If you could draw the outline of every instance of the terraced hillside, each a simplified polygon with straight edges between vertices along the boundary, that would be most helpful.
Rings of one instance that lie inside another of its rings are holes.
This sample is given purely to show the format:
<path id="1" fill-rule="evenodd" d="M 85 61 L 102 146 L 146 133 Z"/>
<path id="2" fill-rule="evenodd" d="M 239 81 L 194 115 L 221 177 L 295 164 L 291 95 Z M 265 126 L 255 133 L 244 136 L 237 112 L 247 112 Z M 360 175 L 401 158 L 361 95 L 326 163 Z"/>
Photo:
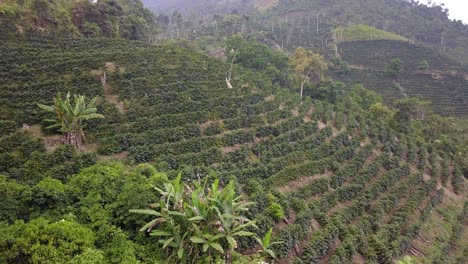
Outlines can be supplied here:
<path id="1" fill-rule="evenodd" d="M 418 70 L 419 63 L 423 60 L 427 60 L 430 70 L 439 70 L 443 71 L 456 69 L 459 65 L 455 62 L 442 55 L 431 50 L 409 42 L 390 40 L 378 40 L 370 41 L 366 40 L 364 41 L 354 41 L 339 43 L 339 49 L 340 55 L 347 61 L 354 65 L 364 65 L 379 70 L 385 70 L 386 67 L 389 61 L 394 58 L 400 58 L 404 67 L 405 71 L 413 71 Z"/>
<path id="2" fill-rule="evenodd" d="M 334 33 L 338 42 L 360 41 L 365 40 L 394 40 L 398 41 L 411 42 L 410 40 L 406 38 L 390 32 L 366 25 L 358 24 L 359 25 L 354 25 L 346 27 L 341 26 L 335 29 Z"/>
<path id="3" fill-rule="evenodd" d="M 120 158 L 132 163 L 149 162 L 172 177 L 180 170 L 186 179 L 195 179 L 214 173 L 224 182 L 235 178 L 243 187 L 238 191 L 257 204 L 247 213 L 249 217 L 256 220 L 262 234 L 274 226 L 275 240 L 283 241 L 273 249 L 281 263 L 389 263 L 419 247 L 415 240 L 434 208 L 445 208 L 446 193 L 457 202 L 449 212 L 462 215 L 465 200 L 464 187 L 465 180 L 456 168 L 458 163 L 435 148 L 398 133 L 370 117 L 362 98 L 351 97 L 336 105 L 310 100 L 300 101 L 298 96 L 272 84 L 262 74 L 239 68 L 234 69 L 233 89 L 228 89 L 225 80 L 227 65 L 197 53 L 170 46 L 152 46 L 142 43 L 112 40 L 80 39 L 31 39 L 27 41 L 1 42 L 0 117 L 3 123 L 38 125 L 43 115 L 35 105 L 39 102 L 50 104 L 55 93 L 69 91 L 90 96 L 101 95 L 100 110 L 107 118 L 88 124 L 89 138 L 102 158 Z M 0 173 L 15 179 L 26 177 L 31 166 L 46 167 L 39 162 L 31 163 L 26 152 L 24 162 L 1 159 Z M 13 128 L 0 137 L 0 147 L 22 154 L 28 142 L 13 147 L 14 138 L 4 135 L 17 129 Z M 256 248 L 253 240 L 242 239 L 238 250 L 249 252 Z M 453 248 L 454 260 L 463 258 L 463 246 Z M 143 200 L 140 208 L 148 206 Z"/>
<path id="4" fill-rule="evenodd" d="M 335 78 L 346 83 L 362 83 L 368 88 L 382 93 L 388 102 L 405 96 L 419 96 L 425 100 L 431 101 L 436 112 L 443 115 L 462 117 L 468 115 L 468 75 L 461 70 L 460 66 L 446 57 L 431 50 L 417 45 L 401 41 L 381 40 L 373 41 L 356 41 L 339 43 L 339 52 L 343 60 L 347 61 L 351 66 L 351 71 L 346 74 L 333 74 Z M 400 58 L 403 66 L 403 73 L 396 79 L 385 75 L 386 68 L 390 61 L 396 58 Z M 421 69 L 422 61 L 427 61 L 428 67 Z"/>

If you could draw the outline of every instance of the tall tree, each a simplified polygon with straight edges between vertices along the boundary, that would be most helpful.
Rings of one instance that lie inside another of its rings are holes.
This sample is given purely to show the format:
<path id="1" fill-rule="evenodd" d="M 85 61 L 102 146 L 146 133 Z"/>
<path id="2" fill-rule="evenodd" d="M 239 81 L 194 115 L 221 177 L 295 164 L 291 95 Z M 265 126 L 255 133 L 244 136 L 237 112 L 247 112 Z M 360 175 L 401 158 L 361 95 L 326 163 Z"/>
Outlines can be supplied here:
<path id="1" fill-rule="evenodd" d="M 300 79 L 301 87 L 301 99 L 303 96 L 304 85 L 308 82 L 316 84 L 323 80 L 323 73 L 328 69 L 328 65 L 322 55 L 314 53 L 301 47 L 298 47 L 290 58 L 289 63 L 290 68 L 295 72 Z"/>
<path id="2" fill-rule="evenodd" d="M 181 13 L 177 11 L 174 11 L 173 15 L 172 13 L 171 22 L 172 24 L 175 29 L 176 33 L 176 37 L 179 37 L 181 33 L 180 32 L 182 28 L 183 24 L 183 18 Z"/>
<path id="3" fill-rule="evenodd" d="M 55 123 L 47 128 L 60 128 L 60 130 L 63 134 L 63 143 L 71 145 L 80 148 L 85 137 L 83 129 L 83 121 L 105 117 L 102 115 L 97 113 L 97 108 L 95 107 L 96 101 L 98 97 L 94 97 L 89 103 L 85 103 L 85 96 L 77 95 L 73 95 L 73 103 L 70 99 L 71 97 L 69 92 L 63 100 L 60 92 L 54 99 L 54 105 L 50 106 L 38 104 L 40 108 L 49 112 L 56 114 L 56 118 L 45 120 Z"/>

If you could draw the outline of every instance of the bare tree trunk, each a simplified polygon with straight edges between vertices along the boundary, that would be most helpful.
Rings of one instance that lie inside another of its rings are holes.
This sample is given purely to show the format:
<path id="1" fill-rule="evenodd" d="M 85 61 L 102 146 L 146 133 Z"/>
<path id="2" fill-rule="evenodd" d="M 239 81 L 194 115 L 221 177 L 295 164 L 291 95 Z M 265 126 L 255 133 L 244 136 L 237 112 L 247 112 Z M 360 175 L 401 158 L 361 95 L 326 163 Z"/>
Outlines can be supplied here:
<path id="1" fill-rule="evenodd" d="M 316 17 L 317 21 L 316 24 L 317 28 L 316 29 L 318 35 L 319 32 L 319 23 L 320 23 L 319 19 L 320 13 L 318 13 Z"/>
<path id="2" fill-rule="evenodd" d="M 301 82 L 301 89 L 300 94 L 301 100 L 303 97 L 303 93 L 304 87 L 306 80 L 307 79 L 303 79 Z"/>
<path id="3" fill-rule="evenodd" d="M 73 132 L 68 132 L 63 135 L 63 144 L 65 144 L 70 145 L 79 149 L 81 148 L 83 143 L 84 135 L 82 131 L 71 131 Z"/>
<path id="4" fill-rule="evenodd" d="M 227 263 L 230 264 L 232 263 L 232 258 L 230 250 L 227 252 Z"/>
<path id="5" fill-rule="evenodd" d="M 104 71 L 103 76 L 101 78 L 101 83 L 103 87 L 105 87 L 107 83 L 107 80 L 106 71 Z"/>
<path id="6" fill-rule="evenodd" d="M 230 68 L 227 73 L 226 82 L 227 86 L 229 89 L 233 89 L 232 82 L 231 84 L 232 76 L 233 67 L 236 57 L 238 51 L 235 51 L 235 52 L 231 61 Z"/>

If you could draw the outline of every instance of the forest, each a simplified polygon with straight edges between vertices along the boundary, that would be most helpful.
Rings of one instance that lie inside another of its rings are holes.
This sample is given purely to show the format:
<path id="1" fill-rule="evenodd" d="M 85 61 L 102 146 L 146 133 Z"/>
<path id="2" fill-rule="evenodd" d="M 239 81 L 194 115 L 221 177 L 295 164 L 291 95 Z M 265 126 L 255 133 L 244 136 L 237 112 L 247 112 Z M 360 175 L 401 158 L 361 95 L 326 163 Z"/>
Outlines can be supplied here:
<path id="1" fill-rule="evenodd" d="M 209 7 L 210 1 L 194 1 L 188 12 L 175 3 L 153 3 L 158 10 L 149 11 L 139 0 L 57 1 L 28 0 L 0 2 L 0 234 L 0 263 L 380 263 L 463 263 L 468 257 L 468 78 L 463 56 L 455 57 L 453 52 L 467 43 L 466 25 L 450 20 L 440 6 L 429 7 L 406 1 L 387 1 L 383 12 L 368 17 L 356 11 L 364 5 L 371 9 L 375 2 L 369 1 L 251 1 L 220 1 L 203 16 L 196 10 Z M 399 33 L 400 21 L 389 15 L 404 16 L 405 5 L 421 12 L 413 12 L 406 23 L 425 22 Z M 426 22 L 438 14 L 448 39 L 440 48 L 440 30 L 427 28 Z M 319 3 L 322 18 L 315 16 Z M 431 33 L 419 36 L 423 28 Z"/>

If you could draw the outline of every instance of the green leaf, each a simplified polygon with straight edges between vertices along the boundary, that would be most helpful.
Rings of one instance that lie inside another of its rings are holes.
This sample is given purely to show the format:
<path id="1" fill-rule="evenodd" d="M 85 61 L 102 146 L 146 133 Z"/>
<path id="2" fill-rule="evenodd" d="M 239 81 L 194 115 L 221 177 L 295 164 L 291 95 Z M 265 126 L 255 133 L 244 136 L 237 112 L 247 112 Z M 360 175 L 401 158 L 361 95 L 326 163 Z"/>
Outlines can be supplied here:
<path id="1" fill-rule="evenodd" d="M 38 107 L 46 111 L 50 112 L 54 112 L 54 108 L 51 106 L 49 106 L 41 104 L 37 104 Z"/>
<path id="2" fill-rule="evenodd" d="M 207 241 L 203 238 L 197 237 L 191 237 L 190 239 L 193 243 L 202 244 L 206 242 Z"/>
<path id="3" fill-rule="evenodd" d="M 267 252 L 272 258 L 276 259 L 276 255 L 275 254 L 271 249 L 267 249 L 265 252 Z"/>
<path id="4" fill-rule="evenodd" d="M 272 233 L 273 229 L 271 227 L 268 232 L 266 234 L 262 241 L 263 242 L 263 246 L 266 248 L 268 248 L 269 247 L 272 235 Z"/>
<path id="5" fill-rule="evenodd" d="M 236 249 L 237 247 L 237 243 L 235 239 L 231 236 L 226 236 L 226 238 L 229 244 L 231 249 Z"/>
<path id="6" fill-rule="evenodd" d="M 256 236 L 254 236 L 254 238 L 258 243 L 260 245 L 264 248 L 263 245 L 264 247 L 263 242 L 260 238 L 259 238 Z"/>
<path id="7" fill-rule="evenodd" d="M 236 231 L 241 230 L 251 226 L 257 228 L 257 226 L 256 226 L 254 221 L 251 221 L 245 224 L 241 225 L 240 225 L 232 229 L 234 230 L 231 231 L 236 232 L 238 232 Z"/>
<path id="8" fill-rule="evenodd" d="M 164 231 L 157 230 L 153 230 L 150 235 L 153 236 L 170 236 L 173 235 L 169 233 Z"/>
<path id="9" fill-rule="evenodd" d="M 159 223 L 165 222 L 165 219 L 161 218 L 156 218 L 158 219 L 155 219 L 151 221 L 144 226 L 138 231 L 142 232 L 148 230 L 149 228 L 154 226 Z"/>
<path id="10" fill-rule="evenodd" d="M 203 251 L 204 253 L 208 250 L 209 246 L 209 244 L 204 244 L 203 247 Z"/>
<path id="11" fill-rule="evenodd" d="M 170 211 L 168 212 L 170 216 L 171 215 L 172 215 L 185 217 L 185 215 L 186 214 L 175 211 Z"/>
<path id="12" fill-rule="evenodd" d="M 189 221 L 198 221 L 205 220 L 205 218 L 201 216 L 196 216 L 191 218 L 190 217 Z"/>
<path id="13" fill-rule="evenodd" d="M 174 237 L 172 237 L 168 239 L 164 244 L 162 248 L 165 249 L 174 239 Z"/>
<path id="14" fill-rule="evenodd" d="M 219 243 L 210 243 L 209 245 L 216 250 L 222 254 L 224 254 L 224 251 L 222 247 Z"/>
<path id="15" fill-rule="evenodd" d="M 147 210 L 146 210 L 133 209 L 129 210 L 129 212 L 134 213 L 150 215 L 157 216 L 161 216 L 161 213 L 158 212 L 154 210 L 147 209 Z"/>
<path id="16" fill-rule="evenodd" d="M 179 259 L 183 259 L 182 258 L 184 254 L 184 250 L 182 247 L 178 249 L 180 250 L 177 251 L 177 255 Z"/>
<path id="17" fill-rule="evenodd" d="M 255 233 L 244 231 L 240 231 L 236 232 L 232 235 L 235 236 L 253 236 L 254 234 Z"/>

